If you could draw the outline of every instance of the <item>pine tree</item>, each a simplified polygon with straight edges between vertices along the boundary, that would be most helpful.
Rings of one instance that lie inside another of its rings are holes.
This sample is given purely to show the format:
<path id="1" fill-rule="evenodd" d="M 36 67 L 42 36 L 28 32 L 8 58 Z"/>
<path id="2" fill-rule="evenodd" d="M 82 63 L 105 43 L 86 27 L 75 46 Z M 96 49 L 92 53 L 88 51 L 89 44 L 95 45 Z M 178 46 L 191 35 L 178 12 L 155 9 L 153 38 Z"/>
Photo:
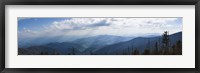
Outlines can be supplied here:
<path id="1" fill-rule="evenodd" d="M 176 53 L 176 45 L 173 45 L 172 48 L 173 52 L 172 50 L 172 55 L 175 55 Z"/>
<path id="2" fill-rule="evenodd" d="M 162 40 L 164 52 L 164 54 L 169 54 L 169 44 L 170 38 L 169 40 L 169 35 L 168 31 L 165 31 L 162 36 Z"/>
<path id="3" fill-rule="evenodd" d="M 73 46 L 71 49 L 71 55 L 75 55 L 75 48 Z"/>
<path id="4" fill-rule="evenodd" d="M 149 49 L 145 49 L 143 53 L 143 55 L 150 55 L 150 50 Z"/>
<path id="5" fill-rule="evenodd" d="M 128 52 L 130 52 L 129 47 L 128 45 L 128 47 L 127 54 L 131 54 Z"/>
<path id="6" fill-rule="evenodd" d="M 150 40 L 148 38 L 148 49 L 150 49 Z"/>
<path id="7" fill-rule="evenodd" d="M 177 54 L 180 55 L 182 54 L 182 43 L 179 39 L 176 44 Z"/>
<path id="8" fill-rule="evenodd" d="M 140 53 L 138 49 L 136 48 L 133 53 L 135 55 L 139 55 Z"/>
<path id="9" fill-rule="evenodd" d="M 156 41 L 155 46 L 154 53 L 152 54 L 158 55 L 159 53 L 158 47 L 158 43 Z"/>
<path id="10" fill-rule="evenodd" d="M 41 55 L 44 55 L 43 51 L 42 53 L 41 51 Z"/>
<path id="11" fill-rule="evenodd" d="M 90 55 L 94 55 L 95 54 L 91 51 L 90 50 Z"/>
<path id="12" fill-rule="evenodd" d="M 49 55 L 48 52 L 45 52 L 44 55 Z"/>

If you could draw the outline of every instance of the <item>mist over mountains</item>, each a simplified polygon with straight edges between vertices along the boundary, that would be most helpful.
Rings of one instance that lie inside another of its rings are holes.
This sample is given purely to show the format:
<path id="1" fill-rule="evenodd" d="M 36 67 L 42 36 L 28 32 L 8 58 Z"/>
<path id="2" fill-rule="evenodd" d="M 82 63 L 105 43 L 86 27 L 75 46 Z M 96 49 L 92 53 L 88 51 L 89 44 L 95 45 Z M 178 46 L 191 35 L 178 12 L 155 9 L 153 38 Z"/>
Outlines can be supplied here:
<path id="1" fill-rule="evenodd" d="M 153 49 L 155 45 L 156 41 L 159 44 L 162 44 L 162 36 L 158 36 L 154 37 L 149 37 L 151 38 L 143 37 L 139 37 L 132 39 L 128 41 L 118 43 L 106 46 L 105 46 L 102 48 L 93 52 L 96 54 L 119 54 L 128 53 L 132 53 L 129 51 L 132 51 L 136 49 L 139 51 L 140 51 L 140 53 L 144 52 L 145 49 Z M 177 41 L 181 40 L 179 41 L 182 41 L 182 32 L 178 32 L 178 33 L 173 34 L 169 36 L 169 39 L 171 39 L 170 42 L 171 47 L 173 43 L 174 45 Z M 161 46 L 163 45 L 159 45 Z M 113 49 L 114 47 L 114 51 Z"/>
<path id="2" fill-rule="evenodd" d="M 18 54 L 21 55 L 115 55 L 130 54 L 136 49 L 141 53 L 145 51 L 145 49 L 153 49 L 155 45 L 156 41 L 158 44 L 158 46 L 161 46 L 162 41 L 162 36 L 155 35 L 140 37 L 127 37 L 108 35 L 98 35 L 100 36 L 95 36 L 84 38 L 73 39 L 73 37 L 69 37 L 72 39 L 70 41 L 62 40 L 59 39 L 63 37 L 46 38 L 38 38 L 36 42 L 33 38 L 33 40 L 29 40 L 29 42 L 24 42 L 18 41 Z M 179 32 L 169 35 L 170 41 L 170 47 L 171 47 L 178 42 L 176 41 L 182 41 L 182 32 Z M 64 41 L 65 42 L 60 42 L 60 41 Z"/>

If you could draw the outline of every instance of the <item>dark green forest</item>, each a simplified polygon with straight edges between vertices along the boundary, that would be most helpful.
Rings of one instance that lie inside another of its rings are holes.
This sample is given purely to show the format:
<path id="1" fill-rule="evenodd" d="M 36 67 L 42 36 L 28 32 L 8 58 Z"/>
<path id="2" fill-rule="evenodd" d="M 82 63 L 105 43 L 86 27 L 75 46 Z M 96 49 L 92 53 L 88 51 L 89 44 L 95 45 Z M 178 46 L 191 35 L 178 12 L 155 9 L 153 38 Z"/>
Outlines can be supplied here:
<path id="1" fill-rule="evenodd" d="M 149 47 L 144 50 L 145 51 L 141 51 L 137 50 L 140 48 L 130 48 L 130 49 L 128 48 L 130 52 L 128 53 L 124 52 L 123 55 L 182 55 L 182 42 L 183 41 L 179 40 L 174 44 L 170 45 L 170 41 L 171 39 L 169 37 L 169 33 L 166 31 L 165 31 L 162 36 L 162 41 L 157 41 L 153 44 L 155 44 L 154 47 Z M 148 42 L 149 44 L 152 42 Z"/>

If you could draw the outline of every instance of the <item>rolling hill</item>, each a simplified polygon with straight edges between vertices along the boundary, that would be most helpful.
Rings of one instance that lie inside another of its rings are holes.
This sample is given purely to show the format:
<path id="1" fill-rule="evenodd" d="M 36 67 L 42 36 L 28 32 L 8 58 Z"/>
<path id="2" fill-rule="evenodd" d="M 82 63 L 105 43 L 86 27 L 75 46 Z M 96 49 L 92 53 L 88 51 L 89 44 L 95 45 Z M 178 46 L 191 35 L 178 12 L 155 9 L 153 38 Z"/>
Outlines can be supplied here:
<path id="1" fill-rule="evenodd" d="M 138 37 L 128 41 L 124 42 L 122 42 L 106 46 L 93 52 L 93 53 L 98 54 L 122 54 L 123 52 L 130 53 L 128 52 L 132 51 L 137 48 L 138 50 L 143 52 L 145 50 L 143 49 L 150 48 L 154 47 L 154 45 L 156 42 L 161 43 L 162 38 L 161 36 L 157 36 L 157 37 L 146 38 L 142 37 Z M 177 33 L 172 34 L 168 37 L 170 38 L 170 43 L 173 44 L 174 44 L 179 40 L 183 41 L 182 40 L 182 32 L 179 32 Z"/>

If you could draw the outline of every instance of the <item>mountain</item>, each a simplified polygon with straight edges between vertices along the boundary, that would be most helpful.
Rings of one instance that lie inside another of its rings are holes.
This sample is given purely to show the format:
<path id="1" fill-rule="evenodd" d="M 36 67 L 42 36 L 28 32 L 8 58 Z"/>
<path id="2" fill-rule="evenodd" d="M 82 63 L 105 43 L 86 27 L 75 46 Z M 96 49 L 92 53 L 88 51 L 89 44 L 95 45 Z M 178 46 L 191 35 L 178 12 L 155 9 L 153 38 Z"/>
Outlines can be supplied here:
<path id="1" fill-rule="evenodd" d="M 41 37 L 27 38 L 22 38 L 18 37 L 18 44 L 19 48 L 27 48 L 33 46 L 45 45 L 45 44 L 57 42 L 70 42 L 75 40 L 81 37 L 71 36 L 52 36 L 54 37 L 50 36 L 48 37 Z"/>
<path id="2" fill-rule="evenodd" d="M 83 47 L 82 51 L 89 50 L 98 49 L 104 46 L 109 45 L 116 43 L 127 41 L 135 37 L 123 37 L 119 36 L 105 35 L 100 35 L 98 36 L 90 37 L 86 38 L 78 39 L 73 42 L 74 43 L 81 45 Z"/>
<path id="3" fill-rule="evenodd" d="M 98 35 L 100 36 L 95 36 L 91 37 L 78 39 L 70 42 L 54 42 L 41 45 L 38 45 L 26 47 L 25 48 L 19 47 L 18 50 L 18 54 L 21 55 L 43 55 L 41 54 L 50 55 L 58 55 L 56 54 L 63 55 L 89 55 L 93 54 L 98 55 L 106 55 L 106 54 L 110 55 L 114 55 L 118 54 L 122 55 L 124 53 L 128 53 L 133 52 L 133 50 L 137 49 L 141 52 L 144 52 L 145 49 L 153 49 L 155 46 L 156 41 L 161 47 L 162 43 L 162 36 L 148 37 L 136 37 L 138 38 L 130 37 L 126 37 L 107 35 Z M 179 33 L 176 33 L 169 35 L 170 42 L 170 46 L 177 43 L 178 40 L 182 41 L 182 32 L 177 32 Z M 49 40 L 51 40 L 50 38 Z"/>
<path id="4" fill-rule="evenodd" d="M 49 54 L 55 54 L 55 53 L 51 51 L 56 51 L 56 55 L 57 53 L 60 54 L 69 54 L 73 51 L 72 50 L 76 51 L 76 54 L 86 54 L 90 52 L 92 50 L 96 50 L 104 46 L 112 44 L 121 42 L 126 41 L 132 39 L 129 37 L 124 37 L 108 35 L 98 35 L 100 36 L 95 36 L 86 38 L 78 39 L 74 41 L 70 42 L 65 42 L 59 43 L 60 42 L 45 43 L 40 41 L 45 41 L 45 40 L 49 42 L 50 41 L 55 41 L 55 39 L 51 40 L 50 38 L 43 39 L 38 41 L 36 40 L 35 39 L 33 43 L 31 44 L 33 45 L 31 45 L 27 43 L 25 43 L 29 45 L 30 46 L 23 47 L 19 47 L 19 50 L 20 54 L 30 54 L 28 53 L 35 54 L 40 54 L 42 52 L 49 52 Z M 39 42 L 36 44 L 34 44 L 34 42 Z"/>
<path id="5" fill-rule="evenodd" d="M 54 54 L 58 54 L 59 52 L 55 49 L 50 47 L 44 46 L 32 46 L 34 47 L 24 48 L 19 48 L 18 50 L 18 54 L 21 55 L 38 55 L 45 54 L 49 54 L 53 55 Z"/>
<path id="6" fill-rule="evenodd" d="M 59 54 L 63 55 L 66 54 L 70 54 L 74 53 L 79 54 L 79 52 L 80 54 L 79 49 L 82 48 L 80 45 L 73 43 L 65 42 L 61 43 L 55 42 L 56 43 L 51 43 L 43 45 L 37 46 L 33 46 L 26 48 L 19 48 L 19 54 L 37 54 L 35 55 L 43 53 L 54 54 Z"/>
<path id="7" fill-rule="evenodd" d="M 162 42 L 161 43 L 162 37 L 160 36 L 156 36 L 158 37 L 152 37 L 148 38 L 144 37 L 138 37 L 128 41 L 118 43 L 110 45 L 103 47 L 102 48 L 95 51 L 92 53 L 99 54 L 122 54 L 124 52 L 129 53 L 131 51 L 135 50 L 137 48 L 138 50 L 143 52 L 145 50 L 143 49 L 155 47 L 154 46 L 157 41 L 160 45 Z M 170 40 L 170 44 L 174 44 L 179 40 L 183 41 L 182 40 L 182 32 L 180 32 L 172 34 L 169 36 Z"/>

